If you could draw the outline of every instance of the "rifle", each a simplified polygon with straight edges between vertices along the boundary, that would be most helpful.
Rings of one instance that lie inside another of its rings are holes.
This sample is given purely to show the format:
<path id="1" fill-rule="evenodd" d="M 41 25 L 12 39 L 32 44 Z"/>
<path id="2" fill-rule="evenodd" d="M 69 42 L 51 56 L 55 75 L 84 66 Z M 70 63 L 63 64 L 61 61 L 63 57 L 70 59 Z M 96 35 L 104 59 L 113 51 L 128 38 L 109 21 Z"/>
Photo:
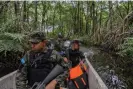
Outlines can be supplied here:
<path id="1" fill-rule="evenodd" d="M 62 68 L 61 66 L 57 64 L 53 69 L 48 75 L 42 82 L 35 82 L 32 87 L 31 89 L 45 89 L 46 85 L 52 81 L 54 79 L 60 74 L 64 72 L 63 66 Z"/>

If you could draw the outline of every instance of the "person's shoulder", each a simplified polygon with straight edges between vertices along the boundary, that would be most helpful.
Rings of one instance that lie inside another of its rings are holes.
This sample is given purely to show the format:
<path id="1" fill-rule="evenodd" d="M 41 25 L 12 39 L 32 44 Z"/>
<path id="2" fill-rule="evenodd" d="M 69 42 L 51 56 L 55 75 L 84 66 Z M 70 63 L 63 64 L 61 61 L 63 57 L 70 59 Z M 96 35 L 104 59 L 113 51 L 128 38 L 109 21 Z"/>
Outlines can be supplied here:
<path id="1" fill-rule="evenodd" d="M 82 54 L 83 54 L 83 51 L 79 50 L 79 53 Z"/>
<path id="2" fill-rule="evenodd" d="M 67 50 L 70 50 L 68 51 L 73 50 L 71 48 L 67 48 Z"/>
<path id="3" fill-rule="evenodd" d="M 53 59 L 58 59 L 59 60 L 63 58 L 62 57 L 56 50 L 52 50 L 51 56 Z M 56 60 L 56 61 L 57 61 L 57 60 Z"/>
<path id="4" fill-rule="evenodd" d="M 32 50 L 28 50 L 24 53 L 27 54 L 33 53 L 32 52 Z"/>
<path id="5" fill-rule="evenodd" d="M 57 53 L 57 51 L 55 49 L 51 49 L 53 53 Z"/>
<path id="6" fill-rule="evenodd" d="M 26 51 L 24 55 L 20 60 L 21 64 L 24 64 L 29 60 L 30 50 L 28 51 Z"/>
<path id="7" fill-rule="evenodd" d="M 50 50 L 52 50 L 52 54 L 57 55 L 58 55 L 58 52 L 56 50 L 52 49 Z"/>
<path id="8" fill-rule="evenodd" d="M 70 47 L 68 50 L 70 53 L 74 52 Z"/>
<path id="9" fill-rule="evenodd" d="M 26 51 L 24 57 L 25 55 L 27 59 L 28 58 L 33 54 L 33 51 L 31 50 L 27 50 L 29 51 Z"/>

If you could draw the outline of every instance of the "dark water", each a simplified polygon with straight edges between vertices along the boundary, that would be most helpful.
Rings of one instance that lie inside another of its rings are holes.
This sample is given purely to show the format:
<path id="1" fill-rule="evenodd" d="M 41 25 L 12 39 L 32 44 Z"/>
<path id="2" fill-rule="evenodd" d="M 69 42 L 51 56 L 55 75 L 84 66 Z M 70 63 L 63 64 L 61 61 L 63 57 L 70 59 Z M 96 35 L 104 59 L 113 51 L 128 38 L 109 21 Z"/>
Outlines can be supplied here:
<path id="1" fill-rule="evenodd" d="M 133 77 L 130 73 L 129 76 L 125 76 L 128 74 L 125 73 L 124 75 L 122 70 L 126 70 L 126 68 L 124 69 L 118 66 L 119 65 L 118 62 L 115 61 L 120 59 L 117 59 L 111 55 L 105 52 L 99 50 L 95 48 L 91 48 L 90 51 L 91 52 L 95 53 L 94 54 L 93 58 L 91 59 L 89 59 L 93 66 L 96 70 L 106 85 L 107 85 L 108 89 L 133 89 L 133 82 L 132 82 L 129 80 L 128 79 L 132 78 L 133 80 Z"/>
<path id="2" fill-rule="evenodd" d="M 11 63 L 5 64 L 1 62 L 0 63 L 0 77 L 4 77 L 3 76 L 12 72 L 16 70 L 17 68 L 15 63 L 14 66 L 12 65 L 13 66 L 9 65 Z"/>
<path id="3" fill-rule="evenodd" d="M 10 68 L 7 67 L 7 68 L 0 69 L 0 77 L 4 77 L 3 76 L 10 73 L 14 71 L 16 69 Z"/>

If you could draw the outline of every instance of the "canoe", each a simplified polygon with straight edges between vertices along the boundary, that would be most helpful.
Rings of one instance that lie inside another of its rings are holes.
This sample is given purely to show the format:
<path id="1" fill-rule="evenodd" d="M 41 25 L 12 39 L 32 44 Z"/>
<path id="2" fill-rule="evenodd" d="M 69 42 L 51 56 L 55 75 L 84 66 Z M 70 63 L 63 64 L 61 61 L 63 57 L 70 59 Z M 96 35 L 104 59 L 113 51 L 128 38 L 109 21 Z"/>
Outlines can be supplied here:
<path id="1" fill-rule="evenodd" d="M 87 57 L 85 57 L 85 61 L 87 61 L 85 63 L 89 69 L 88 70 L 88 76 L 89 74 L 88 78 L 89 84 L 89 89 L 109 89 L 107 87 L 98 74 L 93 67 L 89 61 Z M 0 79 L 0 89 L 16 89 L 16 84 L 15 77 L 16 79 L 17 70 L 13 72 L 4 76 L 1 78 Z M 66 89 L 68 88 L 63 88 Z"/>

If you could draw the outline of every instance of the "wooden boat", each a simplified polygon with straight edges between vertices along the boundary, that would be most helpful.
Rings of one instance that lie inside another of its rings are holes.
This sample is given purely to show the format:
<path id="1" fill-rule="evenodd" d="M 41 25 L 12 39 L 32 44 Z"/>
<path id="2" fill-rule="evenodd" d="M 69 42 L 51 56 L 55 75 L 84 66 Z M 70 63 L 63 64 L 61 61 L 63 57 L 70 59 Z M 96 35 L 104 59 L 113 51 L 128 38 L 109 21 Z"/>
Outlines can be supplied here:
<path id="1" fill-rule="evenodd" d="M 88 72 L 89 77 L 88 75 L 89 86 L 89 89 L 109 89 L 107 87 L 100 77 L 91 64 L 87 58 L 87 56 L 86 54 L 85 60 L 86 60 L 85 64 L 89 67 Z M 0 78 L 0 89 L 16 89 L 16 83 L 15 79 L 17 72 L 18 71 L 15 71 L 11 73 L 4 76 L 5 77 Z M 66 89 L 68 88 L 63 88 Z"/>

